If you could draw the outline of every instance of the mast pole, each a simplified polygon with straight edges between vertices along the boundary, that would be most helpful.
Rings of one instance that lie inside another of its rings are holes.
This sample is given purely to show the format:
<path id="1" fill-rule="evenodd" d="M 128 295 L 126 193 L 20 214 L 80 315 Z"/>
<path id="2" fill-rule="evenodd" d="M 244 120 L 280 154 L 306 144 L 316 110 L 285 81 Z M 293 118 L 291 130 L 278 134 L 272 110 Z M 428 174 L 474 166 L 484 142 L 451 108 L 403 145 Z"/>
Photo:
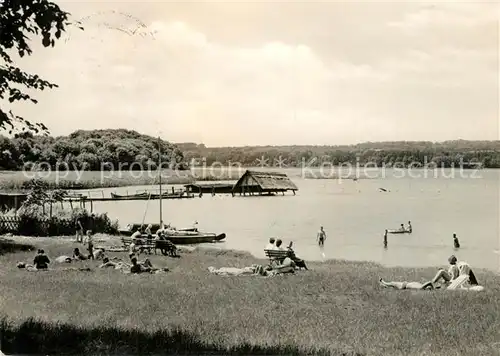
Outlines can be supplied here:
<path id="1" fill-rule="evenodd" d="M 161 147 L 161 142 L 160 137 L 158 137 L 158 141 L 159 159 L 159 194 L 160 210 L 159 208 L 160 214 L 160 224 L 161 226 L 162 218 L 162 184 L 161 180 L 162 170 L 162 165 L 161 154 L 162 156 Z"/>

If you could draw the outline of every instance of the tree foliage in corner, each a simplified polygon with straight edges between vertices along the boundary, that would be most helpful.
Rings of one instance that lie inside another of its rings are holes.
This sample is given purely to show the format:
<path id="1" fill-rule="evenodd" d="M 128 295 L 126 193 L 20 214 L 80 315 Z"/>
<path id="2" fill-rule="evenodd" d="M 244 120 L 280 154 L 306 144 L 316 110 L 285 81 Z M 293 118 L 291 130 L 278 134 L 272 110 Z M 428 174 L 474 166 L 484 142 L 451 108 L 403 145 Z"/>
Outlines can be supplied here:
<path id="1" fill-rule="evenodd" d="M 29 45 L 30 36 L 35 36 L 42 39 L 43 47 L 55 46 L 55 40 L 59 39 L 67 26 L 72 24 L 68 21 L 69 13 L 63 11 L 55 3 L 45 0 L 0 0 L 0 103 L 20 101 L 30 101 L 36 104 L 37 100 L 27 93 L 23 92 L 21 88 L 40 90 L 57 87 L 57 85 L 41 78 L 37 75 L 26 73 L 16 66 L 11 56 L 12 52 L 16 52 L 21 57 L 32 54 L 32 50 Z M 42 123 L 33 123 L 0 106 L 0 129 L 8 130 L 10 135 L 14 129 L 39 133 L 48 133 L 48 128 Z"/>

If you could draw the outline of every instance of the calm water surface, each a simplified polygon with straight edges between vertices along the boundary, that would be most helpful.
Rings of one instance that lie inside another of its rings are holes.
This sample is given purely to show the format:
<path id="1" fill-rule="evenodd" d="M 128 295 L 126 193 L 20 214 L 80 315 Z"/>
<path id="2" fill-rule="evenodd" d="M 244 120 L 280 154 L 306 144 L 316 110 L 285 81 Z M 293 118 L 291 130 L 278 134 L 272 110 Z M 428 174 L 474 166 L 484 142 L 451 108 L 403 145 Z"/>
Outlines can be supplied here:
<path id="1" fill-rule="evenodd" d="M 210 244 L 215 247 L 248 251 L 259 257 L 264 257 L 263 249 L 271 236 L 282 238 L 285 244 L 293 240 L 296 253 L 307 260 L 340 259 L 376 261 L 386 265 L 417 266 L 433 266 L 446 264 L 447 258 L 452 253 L 474 266 L 500 271 L 500 236 L 499 232 L 500 170 L 482 170 L 476 174 L 479 178 L 459 177 L 457 172 L 454 178 L 435 177 L 431 171 L 427 177 L 413 178 L 395 176 L 394 171 L 386 172 L 385 178 L 350 180 L 328 179 L 303 179 L 299 170 L 285 170 L 299 188 L 296 196 L 291 195 L 268 197 L 234 197 L 226 195 L 215 196 L 205 195 L 201 198 L 163 201 L 163 220 L 179 227 L 191 226 L 194 221 L 198 221 L 200 230 L 212 232 L 226 232 L 227 238 L 224 243 Z M 148 203 L 144 201 L 94 202 L 94 211 L 107 212 L 111 218 L 119 220 L 121 225 L 141 221 L 147 208 L 145 222 L 159 222 L 159 199 Z M 410 220 L 413 224 L 413 234 L 389 235 L 388 248 L 383 248 L 383 233 L 385 229 L 397 228 Z M 328 235 L 323 251 L 316 244 L 316 234 L 322 224 Z M 105 189 L 106 196 L 111 191 L 131 193 L 151 186 Z M 462 245 L 460 251 L 454 251 L 452 235 L 455 231 Z M 388 192 L 382 192 L 378 188 L 386 188 Z M 473 172 L 464 171 L 470 176 Z"/>

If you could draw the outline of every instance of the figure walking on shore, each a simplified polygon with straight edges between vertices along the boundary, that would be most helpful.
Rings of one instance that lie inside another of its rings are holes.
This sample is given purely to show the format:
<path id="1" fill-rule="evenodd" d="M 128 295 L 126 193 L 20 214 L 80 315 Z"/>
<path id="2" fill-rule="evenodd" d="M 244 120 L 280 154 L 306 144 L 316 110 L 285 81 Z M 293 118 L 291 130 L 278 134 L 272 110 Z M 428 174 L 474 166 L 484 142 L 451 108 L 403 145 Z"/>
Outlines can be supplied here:
<path id="1" fill-rule="evenodd" d="M 76 242 L 79 243 L 83 243 L 84 227 L 83 229 L 82 221 L 80 217 L 79 216 L 76 220 Z"/>
<path id="2" fill-rule="evenodd" d="M 95 260 L 94 255 L 93 246 L 94 248 L 93 241 L 92 231 L 87 229 L 87 239 L 89 256 L 88 257 L 89 261 L 90 259 Z"/>
<path id="3" fill-rule="evenodd" d="M 326 231 L 325 233 L 324 229 L 322 225 L 320 228 L 320 230 L 317 235 L 317 240 L 320 247 L 323 247 L 326 239 Z"/>

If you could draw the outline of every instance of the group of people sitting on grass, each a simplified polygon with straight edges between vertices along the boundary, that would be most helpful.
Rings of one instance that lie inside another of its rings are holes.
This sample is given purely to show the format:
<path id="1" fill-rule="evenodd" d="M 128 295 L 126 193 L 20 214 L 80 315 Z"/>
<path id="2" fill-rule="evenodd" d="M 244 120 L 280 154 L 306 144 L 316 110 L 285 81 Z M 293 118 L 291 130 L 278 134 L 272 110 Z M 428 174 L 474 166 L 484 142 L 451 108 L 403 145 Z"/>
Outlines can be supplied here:
<path id="1" fill-rule="evenodd" d="M 22 262 L 17 262 L 17 267 L 21 269 L 25 269 L 32 272 L 35 271 L 44 271 L 48 270 L 51 262 L 49 258 L 45 253 L 44 249 L 38 249 L 36 256 L 34 257 L 33 264 L 29 264 Z M 60 256 L 54 259 L 56 263 L 70 263 L 78 261 L 88 260 L 90 258 L 81 254 L 78 248 L 75 248 L 72 257 L 65 255 Z M 104 249 L 97 249 L 92 257 L 94 259 L 105 258 Z"/>
<path id="2" fill-rule="evenodd" d="M 105 255 L 105 250 L 102 248 L 94 251 L 94 260 L 102 259 L 102 263 L 98 268 L 113 268 L 128 273 L 136 274 L 141 273 L 156 273 L 168 271 L 168 268 L 155 268 L 149 259 L 146 259 L 142 262 L 138 262 L 137 257 L 133 254 L 129 255 L 130 263 L 124 263 L 117 257 L 111 258 Z M 50 260 L 43 249 L 39 249 L 34 259 L 33 264 L 28 264 L 21 262 L 17 262 L 17 267 L 31 272 L 38 271 L 45 271 L 49 269 Z M 77 261 L 85 261 L 90 259 L 86 256 L 82 255 L 78 248 L 75 248 L 72 257 L 64 255 L 60 256 L 55 259 L 55 262 L 60 263 L 71 263 Z M 79 269 L 83 270 L 91 270 L 87 267 Z"/>
<path id="3" fill-rule="evenodd" d="M 289 245 L 286 247 L 284 247 L 281 239 L 276 239 L 271 237 L 268 244 L 266 246 L 264 250 L 267 251 L 283 251 L 287 252 L 287 257 L 288 257 L 294 262 L 297 267 L 301 268 L 308 269 L 305 263 L 305 261 L 297 257 L 292 247 L 293 245 L 293 241 L 290 241 Z"/>
<path id="4" fill-rule="evenodd" d="M 453 255 L 448 258 L 449 266 L 448 270 L 442 269 L 438 270 L 438 271 L 432 280 L 422 283 L 414 281 L 410 282 L 405 281 L 401 282 L 395 281 L 385 281 L 381 277 L 379 282 L 382 287 L 398 289 L 399 290 L 405 289 L 424 290 L 442 289 L 449 290 L 454 290 L 458 288 L 475 291 L 480 291 L 484 289 L 484 287 L 480 286 L 470 266 L 467 262 L 457 260 L 456 256 Z"/>
<path id="5" fill-rule="evenodd" d="M 110 261 L 109 258 L 105 258 L 99 268 L 112 268 L 120 270 L 125 273 L 137 274 L 144 273 L 155 273 L 166 272 L 170 270 L 167 268 L 155 268 L 152 264 L 150 260 L 146 258 L 143 262 L 138 262 L 137 256 L 133 253 L 129 254 L 130 263 L 126 263 L 119 260 L 117 261 Z"/>

